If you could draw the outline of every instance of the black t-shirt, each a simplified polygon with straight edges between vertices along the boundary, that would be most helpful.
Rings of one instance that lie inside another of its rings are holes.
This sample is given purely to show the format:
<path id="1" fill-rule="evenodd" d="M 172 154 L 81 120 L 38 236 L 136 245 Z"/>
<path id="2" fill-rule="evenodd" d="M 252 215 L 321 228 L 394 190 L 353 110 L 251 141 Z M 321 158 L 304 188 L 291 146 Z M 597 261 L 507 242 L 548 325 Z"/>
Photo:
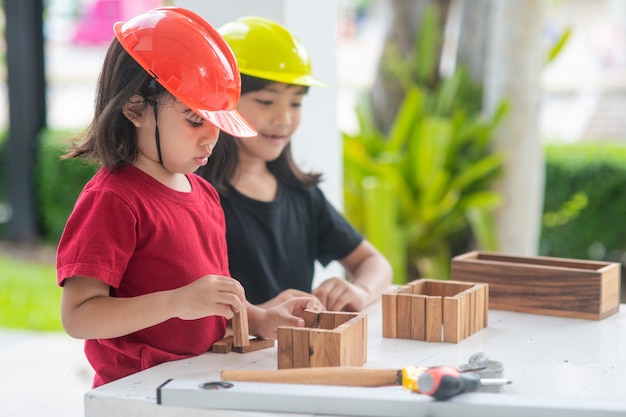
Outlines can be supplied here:
<path id="1" fill-rule="evenodd" d="M 269 202 L 263 202 L 246 197 L 231 186 L 228 196 L 220 196 L 225 215 L 230 274 L 242 283 L 245 289 L 247 298 L 253 305 L 267 301 L 286 289 L 292 288 L 310 292 L 314 275 L 315 259 L 325 266 L 332 261 L 342 259 L 353 251 L 363 241 L 363 236 L 350 225 L 347 221 L 326 199 L 321 190 L 317 186 L 306 189 L 298 188 L 279 183 L 276 200 Z"/>

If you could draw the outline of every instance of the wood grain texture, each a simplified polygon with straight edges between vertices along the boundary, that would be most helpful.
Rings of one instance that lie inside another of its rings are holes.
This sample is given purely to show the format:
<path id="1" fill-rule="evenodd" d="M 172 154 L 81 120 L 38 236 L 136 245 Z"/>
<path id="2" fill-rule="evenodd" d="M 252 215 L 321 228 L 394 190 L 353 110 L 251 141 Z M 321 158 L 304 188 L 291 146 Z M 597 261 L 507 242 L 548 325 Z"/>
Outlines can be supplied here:
<path id="1" fill-rule="evenodd" d="M 241 353 L 247 353 L 256 351 L 268 348 L 273 347 L 275 343 L 275 341 L 271 339 L 252 338 L 247 346 L 233 346 L 232 349 L 234 352 Z"/>
<path id="2" fill-rule="evenodd" d="M 233 343 L 233 337 L 234 336 L 230 335 L 214 343 L 213 344 L 211 348 L 211 352 L 217 353 L 224 354 L 228 353 L 232 351 Z"/>
<path id="3" fill-rule="evenodd" d="M 363 314 L 344 312 L 325 312 L 315 312 L 316 318 L 311 313 L 305 319 L 305 323 L 314 326 L 301 328 L 291 327 L 280 327 L 278 333 L 278 369 L 338 366 L 362 366 L 367 360 L 367 316 Z"/>
<path id="4" fill-rule="evenodd" d="M 531 257 L 504 255 L 493 253 L 475 251 L 452 258 L 452 280 L 488 283 L 488 306 L 494 309 L 567 317 L 599 320 L 617 312 L 619 305 L 621 267 L 619 263 L 613 263 L 545 257 Z"/>
<path id="5" fill-rule="evenodd" d="M 396 289 L 383 294 L 382 300 L 383 328 L 383 338 L 397 338 L 435 342 L 447 342 L 456 343 L 486 326 L 488 305 L 488 285 L 484 283 L 434 280 L 430 279 L 418 279 Z"/>
<path id="6" fill-rule="evenodd" d="M 244 303 L 240 311 L 234 314 L 231 322 L 233 334 L 233 346 L 241 347 L 249 345 L 249 333 L 247 311 L 246 303 Z"/>

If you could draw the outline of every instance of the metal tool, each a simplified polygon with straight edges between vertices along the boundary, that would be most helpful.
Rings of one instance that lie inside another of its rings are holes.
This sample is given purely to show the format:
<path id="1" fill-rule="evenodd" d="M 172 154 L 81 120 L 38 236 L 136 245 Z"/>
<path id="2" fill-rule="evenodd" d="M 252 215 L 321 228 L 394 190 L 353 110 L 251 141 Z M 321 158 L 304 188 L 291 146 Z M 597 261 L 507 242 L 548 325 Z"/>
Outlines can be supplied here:
<path id="1" fill-rule="evenodd" d="M 431 367 L 419 374 L 416 380 L 416 384 L 413 391 L 431 396 L 438 400 L 445 400 L 461 393 L 472 392 L 476 391 L 482 386 L 500 386 L 510 384 L 512 381 L 502 378 L 481 378 L 479 374 L 470 372 L 466 373 L 459 372 L 454 368 L 446 366 Z"/>
<path id="2" fill-rule="evenodd" d="M 414 392 L 430 395 L 437 399 L 444 399 L 463 392 L 477 391 L 482 385 L 505 385 L 512 382 L 502 378 L 482 378 L 476 373 L 471 372 L 465 373 L 447 365 L 440 367 L 408 367 L 400 369 L 373 369 L 354 367 L 333 367 L 299 368 L 272 370 L 223 370 L 220 375 L 223 381 L 235 381 L 304 384 L 373 387 L 400 385 Z"/>
<path id="3" fill-rule="evenodd" d="M 502 373 L 502 366 L 500 362 L 490 361 L 484 353 L 480 352 L 471 356 L 467 364 L 463 364 L 456 368 L 448 366 L 426 367 L 407 367 L 400 369 L 378 369 L 355 367 L 328 367 L 296 368 L 273 370 L 223 370 L 220 377 L 225 381 L 236 381 L 326 385 L 332 385 L 362 387 L 375 387 L 399 385 L 413 392 L 430 395 L 437 399 L 446 399 L 461 393 L 482 390 L 481 387 L 495 387 L 499 388 L 512 382 L 501 377 Z M 481 378 L 480 372 L 487 370 L 492 374 L 497 374 L 498 378 Z"/>

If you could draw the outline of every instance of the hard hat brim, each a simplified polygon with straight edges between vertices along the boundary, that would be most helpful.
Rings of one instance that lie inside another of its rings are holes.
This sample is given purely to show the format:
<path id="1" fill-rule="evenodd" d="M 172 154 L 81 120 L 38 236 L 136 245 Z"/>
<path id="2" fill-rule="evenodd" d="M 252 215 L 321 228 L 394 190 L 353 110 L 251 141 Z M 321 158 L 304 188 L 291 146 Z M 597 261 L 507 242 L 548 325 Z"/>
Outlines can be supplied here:
<path id="1" fill-rule="evenodd" d="M 237 110 L 223 111 L 207 111 L 199 109 L 194 109 L 198 114 L 225 132 L 235 137 L 244 138 L 257 136 L 257 131 Z"/>
<path id="2" fill-rule="evenodd" d="M 328 87 L 327 84 L 310 75 L 294 74 L 283 72 L 264 71 L 260 70 L 244 69 L 240 68 L 240 73 L 243 74 L 254 77 L 271 81 L 289 84 L 305 86 L 311 86 Z"/>

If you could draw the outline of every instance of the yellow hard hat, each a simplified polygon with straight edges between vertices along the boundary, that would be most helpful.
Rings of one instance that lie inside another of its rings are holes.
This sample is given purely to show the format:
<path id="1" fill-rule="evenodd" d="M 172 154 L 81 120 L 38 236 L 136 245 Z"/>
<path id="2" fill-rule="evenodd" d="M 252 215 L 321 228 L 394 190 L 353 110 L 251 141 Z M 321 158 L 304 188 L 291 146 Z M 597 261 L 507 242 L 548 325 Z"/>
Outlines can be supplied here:
<path id="1" fill-rule="evenodd" d="M 224 25 L 218 30 L 231 48 L 235 56 L 240 73 L 259 78 L 282 83 L 309 86 L 326 86 L 326 84 L 313 77 L 309 55 L 303 44 L 284 27 L 273 21 L 266 18 L 255 16 L 246 16 Z"/>

